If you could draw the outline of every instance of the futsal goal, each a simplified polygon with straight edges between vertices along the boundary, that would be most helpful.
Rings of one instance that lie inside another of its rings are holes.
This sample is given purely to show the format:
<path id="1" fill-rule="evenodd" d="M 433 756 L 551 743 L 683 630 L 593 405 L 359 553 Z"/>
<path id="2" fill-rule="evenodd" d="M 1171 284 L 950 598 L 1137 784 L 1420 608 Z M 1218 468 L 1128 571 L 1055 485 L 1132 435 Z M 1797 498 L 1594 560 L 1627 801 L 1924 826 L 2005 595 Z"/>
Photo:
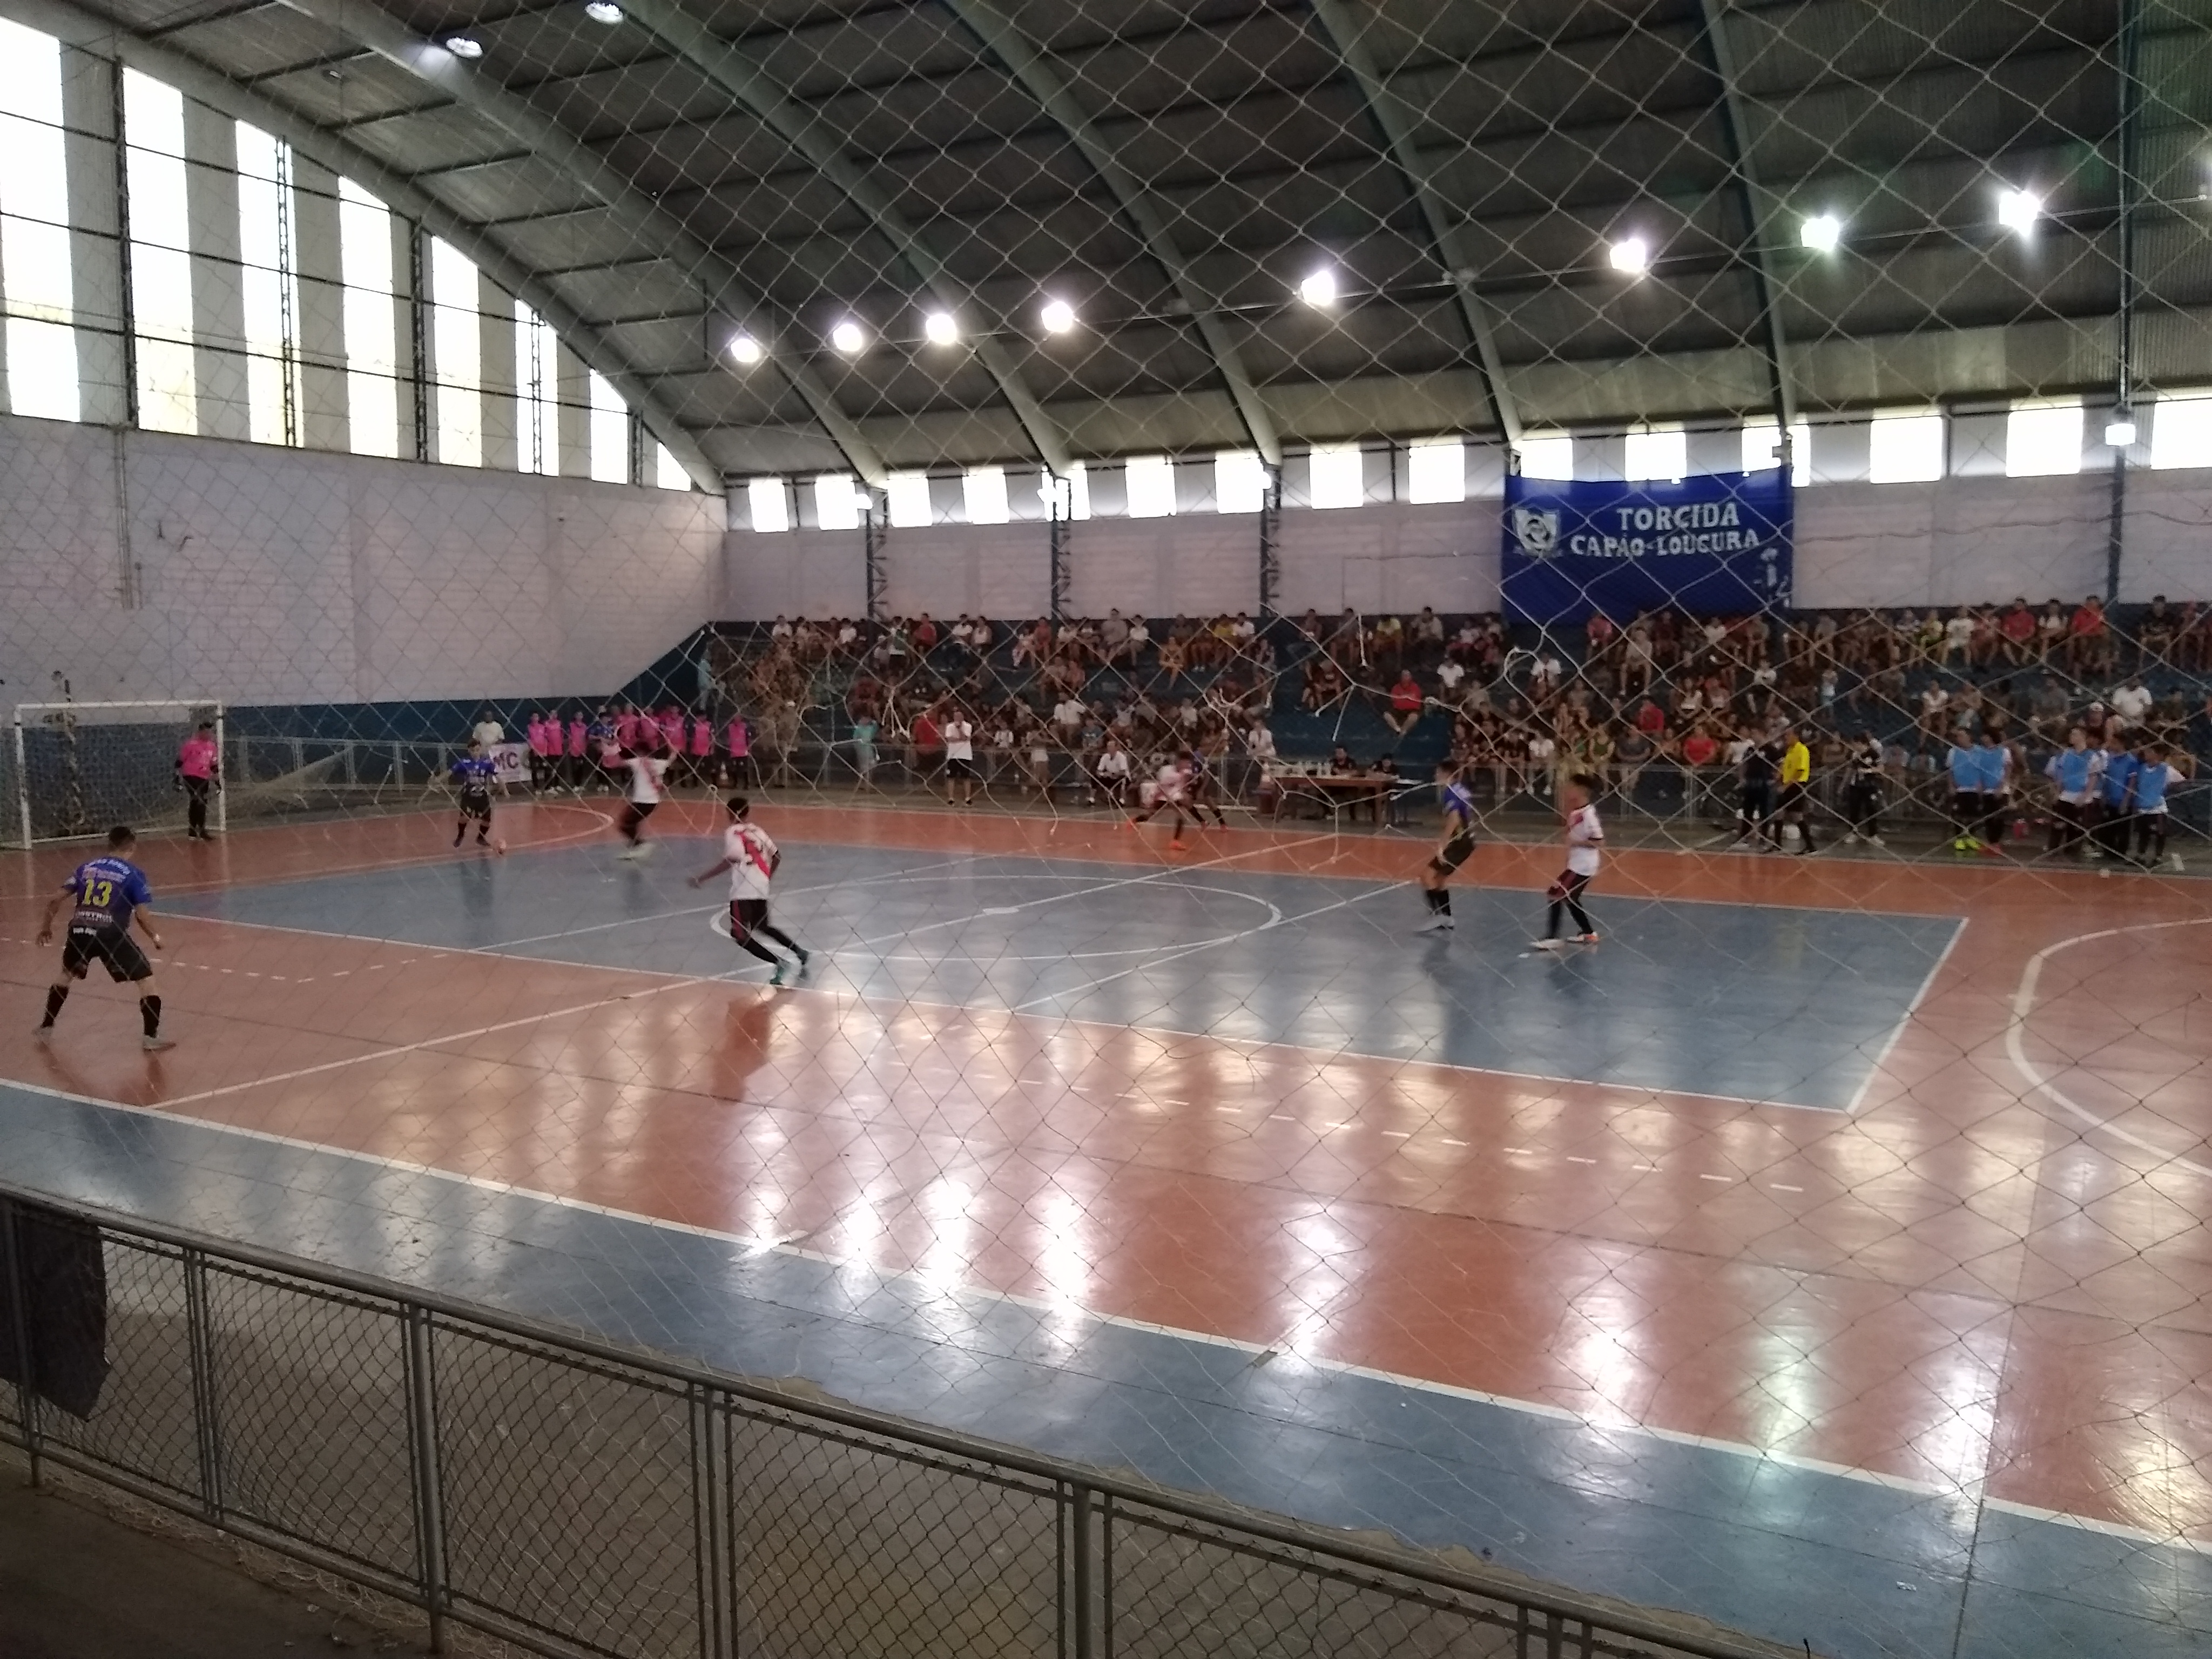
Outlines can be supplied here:
<path id="1" fill-rule="evenodd" d="M 188 801 L 173 769 L 179 745 L 202 720 L 214 723 L 219 754 L 224 754 L 224 708 L 221 702 L 184 701 L 18 703 L 1 761 L 6 775 L 0 796 L 9 805 L 0 837 L 18 847 L 98 836 L 118 823 L 143 830 L 175 827 L 185 822 Z M 224 792 L 217 790 L 210 805 L 210 825 L 220 833 L 227 823 Z"/>

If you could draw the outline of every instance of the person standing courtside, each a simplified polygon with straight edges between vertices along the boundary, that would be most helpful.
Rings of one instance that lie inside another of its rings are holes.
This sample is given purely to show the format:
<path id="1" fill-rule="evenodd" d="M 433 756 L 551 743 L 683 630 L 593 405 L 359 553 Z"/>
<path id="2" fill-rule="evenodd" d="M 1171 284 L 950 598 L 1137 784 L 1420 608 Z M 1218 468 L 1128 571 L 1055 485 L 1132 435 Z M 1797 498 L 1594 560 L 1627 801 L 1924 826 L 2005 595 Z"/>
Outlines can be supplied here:
<path id="1" fill-rule="evenodd" d="M 1851 826 L 1845 838 L 1848 842 L 1862 840 L 1872 847 L 1885 845 L 1880 830 L 1886 781 L 1884 749 L 1879 734 L 1869 732 L 1856 741 L 1850 752 L 1846 813 Z"/>
<path id="2" fill-rule="evenodd" d="M 1782 756 L 1778 769 L 1780 784 L 1778 814 L 1785 833 L 1793 823 L 1798 830 L 1797 853 L 1802 856 L 1819 852 L 1814 842 L 1811 816 L 1811 755 L 1797 728 L 1792 725 L 1782 733 Z"/>
<path id="3" fill-rule="evenodd" d="M 2056 752 L 2046 763 L 2045 772 L 2056 786 L 2057 794 L 2049 829 L 2048 852 L 2079 856 L 2099 793 L 2103 765 L 2103 751 L 2090 746 L 2084 727 L 2075 725 L 2069 732 L 2067 747 Z"/>
<path id="4" fill-rule="evenodd" d="M 108 832 L 106 854 L 80 865 L 47 903 L 35 941 L 41 949 L 52 942 L 56 914 L 65 901 L 75 901 L 58 975 L 48 988 L 43 1019 L 35 1034 L 40 1042 L 49 1040 L 74 980 L 86 979 L 92 962 L 101 963 L 115 982 L 131 982 L 137 989 L 144 1050 L 154 1053 L 174 1046 L 160 1034 L 161 1002 L 149 961 L 129 933 L 133 921 L 157 952 L 163 945 L 150 921 L 152 896 L 145 877 L 131 860 L 137 844 L 133 830 L 119 824 Z"/>
<path id="5" fill-rule="evenodd" d="M 188 798 L 188 839 L 213 840 L 207 829 L 208 806 L 211 793 L 221 787 L 219 754 L 212 722 L 204 721 L 180 744 L 174 770 Z"/>

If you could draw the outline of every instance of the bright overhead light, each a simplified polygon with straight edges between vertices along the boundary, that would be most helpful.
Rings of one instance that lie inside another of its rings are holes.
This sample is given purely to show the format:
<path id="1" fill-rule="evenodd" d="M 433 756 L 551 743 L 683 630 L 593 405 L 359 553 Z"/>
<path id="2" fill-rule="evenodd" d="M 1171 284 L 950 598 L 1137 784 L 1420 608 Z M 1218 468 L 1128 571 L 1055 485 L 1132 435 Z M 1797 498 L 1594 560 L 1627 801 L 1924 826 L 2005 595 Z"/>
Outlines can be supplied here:
<path id="1" fill-rule="evenodd" d="M 1843 232 L 1842 222 L 1834 215 L 1824 214 L 1807 218 L 1801 225 L 1801 242 L 1805 248 L 1820 252 L 1832 252 L 1839 246 Z"/>
<path id="2" fill-rule="evenodd" d="M 957 343 L 959 334 L 956 319 L 948 312 L 936 312 L 928 314 L 925 319 L 925 334 L 929 343 L 945 346 Z"/>
<path id="3" fill-rule="evenodd" d="M 480 58 L 483 54 L 483 48 L 481 43 L 466 35 L 458 34 L 446 38 L 441 44 L 448 52 L 459 58 L 471 61 Z"/>
<path id="4" fill-rule="evenodd" d="M 2000 222 L 2010 229 L 2024 234 L 2033 230 L 2042 212 L 2043 202 L 2039 196 L 2027 190 L 2014 189 L 2004 191 L 2000 198 L 1997 212 Z"/>
<path id="5" fill-rule="evenodd" d="M 611 0 L 588 0 L 584 9 L 587 16 L 592 20 L 601 24 L 611 26 L 623 22 L 625 15 L 621 6 Z"/>
<path id="6" fill-rule="evenodd" d="M 1650 245 L 1644 238 L 1630 236 L 1611 243 L 1608 252 L 1609 262 L 1613 269 L 1628 274 L 1640 274 L 1649 267 L 1650 255 Z"/>
<path id="7" fill-rule="evenodd" d="M 1300 283 L 1298 291 L 1301 298 L 1305 303 L 1318 307 L 1326 307 L 1333 305 L 1338 298 L 1338 285 L 1335 271 L 1327 266 L 1313 271 Z"/>
<path id="8" fill-rule="evenodd" d="M 1046 302 L 1040 317 L 1043 326 L 1050 333 L 1065 333 L 1074 328 L 1076 322 L 1076 314 L 1072 306 L 1063 300 L 1055 299 Z"/>
<path id="9" fill-rule="evenodd" d="M 2130 448 L 2137 441 L 2138 433 L 2136 423 L 2127 414 L 2116 415 L 2105 428 L 2103 440 L 2107 447 L 2117 449 Z"/>
<path id="10" fill-rule="evenodd" d="M 740 365 L 750 366 L 760 362 L 763 356 L 763 349 L 758 341 L 748 334 L 740 333 L 731 339 L 727 349 L 732 358 Z"/>
<path id="11" fill-rule="evenodd" d="M 865 346 L 865 336 L 857 323 L 848 319 L 837 323 L 831 331 L 830 342 L 836 350 L 848 356 L 857 355 Z"/>

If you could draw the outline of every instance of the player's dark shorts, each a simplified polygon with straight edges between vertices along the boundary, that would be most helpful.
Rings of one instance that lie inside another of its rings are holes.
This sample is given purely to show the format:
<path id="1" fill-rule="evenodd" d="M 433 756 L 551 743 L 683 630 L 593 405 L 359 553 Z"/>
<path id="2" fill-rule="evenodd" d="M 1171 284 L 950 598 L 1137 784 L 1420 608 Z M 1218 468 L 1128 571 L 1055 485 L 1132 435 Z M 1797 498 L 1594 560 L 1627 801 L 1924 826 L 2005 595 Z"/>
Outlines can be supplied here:
<path id="1" fill-rule="evenodd" d="M 492 815 L 492 798 L 488 794 L 465 793 L 459 798 L 459 811 L 460 817 L 477 819 L 489 823 Z"/>
<path id="2" fill-rule="evenodd" d="M 1785 816 L 1804 811 L 1808 799 L 1809 790 L 1808 784 L 1790 783 L 1781 786 L 1779 801 L 1779 811 Z"/>
<path id="3" fill-rule="evenodd" d="M 740 943 L 769 921 L 769 906 L 768 899 L 733 899 L 728 906 L 732 941 Z"/>
<path id="4" fill-rule="evenodd" d="M 72 926 L 66 933 L 62 958 L 62 969 L 68 976 L 79 979 L 87 977 L 90 964 L 96 961 L 104 964 L 114 981 L 137 981 L 150 978 L 153 969 L 142 949 L 124 929 L 112 926 L 88 927 Z"/>
<path id="5" fill-rule="evenodd" d="M 1772 815 L 1775 809 L 1774 786 L 1765 783 L 1747 783 L 1742 786 L 1740 801 L 1740 815 L 1747 819 L 1762 819 Z"/>
<path id="6" fill-rule="evenodd" d="M 960 757 L 948 757 L 945 763 L 945 773 L 947 778 L 952 780 L 973 780 L 975 776 L 975 763 L 972 758 Z"/>
<path id="7" fill-rule="evenodd" d="M 626 801 L 624 805 L 624 823 L 633 829 L 639 825 L 657 809 L 659 802 L 645 802 Z"/>
<path id="8" fill-rule="evenodd" d="M 1455 873 L 1474 853 L 1478 843 L 1472 834 L 1455 836 L 1447 843 L 1443 849 L 1430 860 L 1430 867 L 1440 874 L 1447 876 Z"/>

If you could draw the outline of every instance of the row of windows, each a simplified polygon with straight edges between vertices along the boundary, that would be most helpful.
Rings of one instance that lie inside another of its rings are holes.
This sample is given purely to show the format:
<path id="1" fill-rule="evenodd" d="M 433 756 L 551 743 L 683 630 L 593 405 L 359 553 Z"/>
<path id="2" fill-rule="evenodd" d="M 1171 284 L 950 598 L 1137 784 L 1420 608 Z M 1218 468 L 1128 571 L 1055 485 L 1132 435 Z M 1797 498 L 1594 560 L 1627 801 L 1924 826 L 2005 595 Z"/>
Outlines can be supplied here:
<path id="1" fill-rule="evenodd" d="M 191 173 L 209 163 L 188 158 L 185 98 L 159 80 L 122 70 L 125 177 L 129 208 L 129 306 L 139 426 L 171 432 L 235 431 L 258 442 L 298 446 L 310 441 L 310 366 L 341 368 L 346 444 L 357 454 L 401 455 L 403 291 L 395 280 L 395 223 L 387 205 L 349 180 L 338 181 L 335 283 L 302 283 L 302 198 L 289 145 L 245 123 L 234 124 L 236 224 L 196 222 Z M 69 151 L 64 131 L 62 47 L 56 39 L 0 19 L 0 141 L 9 161 L 0 173 L 0 283 L 9 408 L 21 416 L 82 419 L 85 385 L 79 334 L 101 327 L 100 317 L 82 313 L 72 246 Z M 523 472 L 560 471 L 558 339 L 544 319 L 486 282 L 460 249 L 433 239 L 426 262 L 431 459 L 461 466 L 487 464 L 487 417 L 512 416 L 514 464 Z M 604 376 L 585 371 L 580 406 L 590 477 L 605 482 L 631 481 L 630 412 Z M 661 445 L 647 451 L 644 481 L 686 489 L 692 481 Z M 319 301 L 335 289 L 337 313 L 320 327 L 308 314 L 311 288 Z M 222 337 L 206 321 L 229 311 L 239 319 L 237 337 Z"/>
<path id="2" fill-rule="evenodd" d="M 922 526 L 956 520 L 982 526 L 1050 517 L 1055 489 L 1062 518 L 1091 519 L 1095 483 L 1111 478 L 1116 498 L 1100 515 L 1157 519 L 1194 511 L 1250 514 L 1262 509 L 1268 479 L 1257 453 L 1232 450 L 1194 465 L 1162 455 L 1138 456 L 1095 470 L 1078 462 L 1068 479 L 993 466 L 970 467 L 955 479 L 911 471 L 890 474 L 883 508 L 891 527 Z M 1503 457 L 1497 447 L 1437 437 L 1385 453 L 1355 444 L 1317 446 L 1287 471 L 1285 503 L 1328 510 L 1392 501 L 1455 503 L 1502 491 Z M 1523 477 L 1560 481 L 1602 477 L 1644 481 L 1679 480 L 1696 471 L 1765 471 L 1781 465 L 1778 423 L 1747 424 L 1738 434 L 1702 434 L 1701 466 L 1692 466 L 1690 433 L 1676 427 L 1632 432 L 1608 443 L 1555 433 L 1525 435 L 1520 451 Z M 1963 469 L 1954 465 L 1957 422 L 1939 412 L 1905 410 L 1851 423 L 1794 425 L 1790 448 L 1796 484 L 1847 477 L 1881 483 L 1931 482 Z M 2019 477 L 2079 473 L 2088 453 L 2088 409 L 2078 400 L 2025 404 L 2000 416 L 2003 465 L 1983 469 Z M 824 474 L 802 482 L 798 500 L 784 477 L 755 477 L 732 510 L 757 532 L 783 532 L 800 524 L 831 531 L 859 529 L 867 502 L 856 482 L 844 474 Z M 2212 467 L 2212 392 L 2165 396 L 2150 407 L 2146 458 L 2152 468 Z M 1815 465 L 1824 447 L 1838 452 L 1826 470 Z M 1606 465 L 1593 466 L 1593 450 L 1605 450 Z"/>

